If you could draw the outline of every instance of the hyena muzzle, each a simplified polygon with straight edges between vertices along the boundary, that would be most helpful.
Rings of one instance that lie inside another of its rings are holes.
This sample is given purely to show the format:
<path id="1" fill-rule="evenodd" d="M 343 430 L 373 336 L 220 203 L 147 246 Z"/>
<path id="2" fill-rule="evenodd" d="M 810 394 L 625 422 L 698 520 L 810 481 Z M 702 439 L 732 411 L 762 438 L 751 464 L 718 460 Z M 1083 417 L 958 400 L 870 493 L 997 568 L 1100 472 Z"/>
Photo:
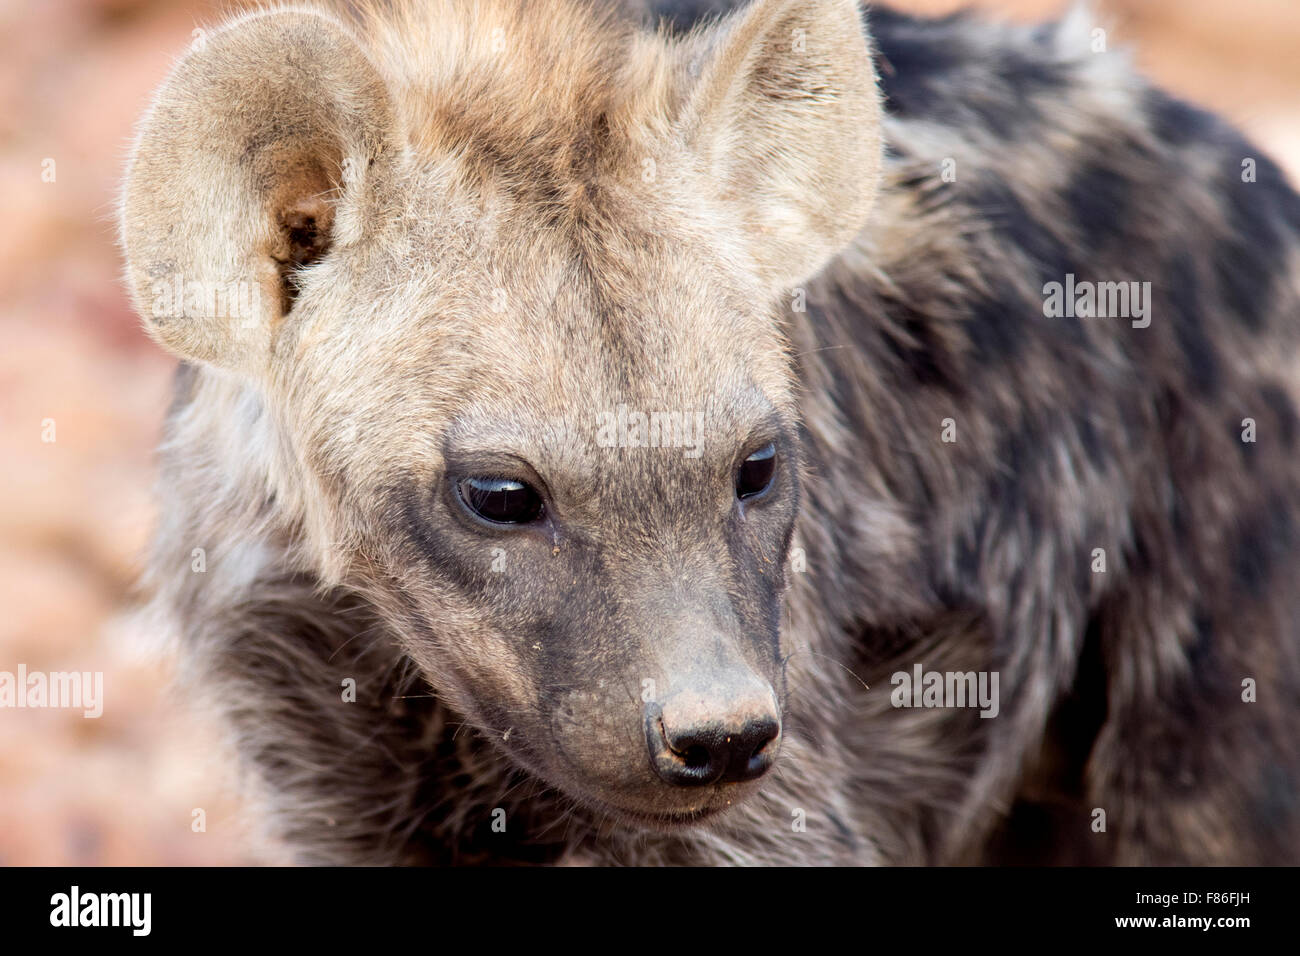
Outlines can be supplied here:
<path id="1" fill-rule="evenodd" d="M 196 39 L 154 98 L 133 149 L 120 214 L 129 288 L 152 336 L 183 359 L 163 451 L 162 512 L 150 570 L 155 604 L 180 635 L 187 680 L 222 711 L 271 833 L 307 862 L 1299 862 L 1300 670 L 1294 331 L 1300 323 L 1300 201 L 1273 164 L 1221 123 L 1142 84 L 1081 12 L 1053 27 L 993 26 L 964 16 L 928 22 L 842 0 L 648 4 L 435 0 L 431 2 L 256 10 Z"/>

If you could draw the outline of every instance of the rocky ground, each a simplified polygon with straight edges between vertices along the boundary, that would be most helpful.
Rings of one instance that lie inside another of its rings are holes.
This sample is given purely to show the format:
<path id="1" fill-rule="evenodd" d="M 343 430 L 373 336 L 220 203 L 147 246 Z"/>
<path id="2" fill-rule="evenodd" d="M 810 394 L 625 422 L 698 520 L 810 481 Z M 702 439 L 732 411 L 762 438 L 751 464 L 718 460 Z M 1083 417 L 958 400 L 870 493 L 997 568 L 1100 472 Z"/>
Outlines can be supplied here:
<path id="1" fill-rule="evenodd" d="M 129 617 L 131 586 L 151 521 L 152 456 L 174 364 L 140 333 L 117 280 L 120 265 L 113 243 L 113 197 L 134 118 L 196 26 L 219 16 L 219 5 L 115 0 L 2 0 L 0 9 L 0 304 L 0 669 L 103 671 L 106 705 L 99 720 L 60 710 L 0 710 L 0 864 L 222 864 L 259 859 L 241 823 L 233 780 L 210 727 L 167 690 L 168 656 L 155 634 Z M 1300 182 L 1300 6 L 1291 0 L 1101 0 L 1111 45 L 1134 45 L 1145 68 L 1185 96 L 1224 113 L 1281 159 Z M 973 4 L 1024 19 L 1061 9 L 1057 0 L 987 0 Z M 947 0 L 895 0 L 895 6 L 943 12 L 961 5 Z M 206 811 L 205 833 L 190 827 L 195 808 Z"/>

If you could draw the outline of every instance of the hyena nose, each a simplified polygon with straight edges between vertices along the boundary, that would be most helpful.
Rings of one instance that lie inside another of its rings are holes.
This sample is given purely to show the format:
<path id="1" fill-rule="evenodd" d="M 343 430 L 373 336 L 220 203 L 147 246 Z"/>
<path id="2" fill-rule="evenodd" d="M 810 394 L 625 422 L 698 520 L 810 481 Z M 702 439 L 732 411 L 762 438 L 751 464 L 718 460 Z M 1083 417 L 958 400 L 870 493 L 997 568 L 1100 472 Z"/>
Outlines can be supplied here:
<path id="1" fill-rule="evenodd" d="M 682 787 L 704 786 L 718 782 L 742 782 L 760 777 L 772 766 L 778 749 L 781 730 L 779 715 L 769 690 L 765 699 L 723 709 L 709 707 L 707 699 L 696 695 L 678 694 L 661 705 L 651 702 L 646 709 L 646 734 L 652 764 L 657 775 L 667 783 Z"/>

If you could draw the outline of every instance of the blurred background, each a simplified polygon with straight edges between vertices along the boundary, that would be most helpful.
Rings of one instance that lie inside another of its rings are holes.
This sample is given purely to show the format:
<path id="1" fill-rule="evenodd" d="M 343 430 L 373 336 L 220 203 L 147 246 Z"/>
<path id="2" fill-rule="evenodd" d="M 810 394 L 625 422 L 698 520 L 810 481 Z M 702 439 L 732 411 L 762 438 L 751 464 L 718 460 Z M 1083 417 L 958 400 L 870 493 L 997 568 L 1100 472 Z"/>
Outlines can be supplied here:
<path id="1" fill-rule="evenodd" d="M 120 264 L 114 243 L 113 200 L 133 123 L 195 28 L 219 22 L 226 4 L 155 0 L 0 0 L 0 416 L 0 671 L 103 671 L 105 706 L 100 719 L 84 719 L 80 710 L 0 709 L 0 865 L 229 864 L 271 859 L 256 849 L 241 818 L 233 777 L 213 727 L 170 690 L 167 650 L 130 615 L 132 585 L 152 522 L 153 457 L 175 364 L 140 332 L 118 280 Z M 1095 0 L 1110 48 L 1131 47 L 1144 70 L 1171 90 L 1230 119 L 1300 179 L 1300 0 Z M 968 5 L 1021 21 L 1059 14 L 1068 0 L 891 0 L 890 7 L 939 14 Z M 190 827 L 196 807 L 207 814 L 203 833 Z"/>

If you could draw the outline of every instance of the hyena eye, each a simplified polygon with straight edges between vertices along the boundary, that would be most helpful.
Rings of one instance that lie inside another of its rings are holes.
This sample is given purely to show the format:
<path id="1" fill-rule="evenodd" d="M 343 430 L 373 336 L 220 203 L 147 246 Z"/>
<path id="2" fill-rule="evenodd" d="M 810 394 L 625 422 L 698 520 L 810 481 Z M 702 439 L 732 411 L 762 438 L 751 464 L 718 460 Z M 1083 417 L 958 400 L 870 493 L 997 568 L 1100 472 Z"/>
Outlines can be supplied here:
<path id="1" fill-rule="evenodd" d="M 765 492 L 771 485 L 775 471 L 776 451 L 774 443 L 769 443 L 746 458 L 737 470 L 736 481 L 736 494 L 739 499 L 743 500 L 755 497 Z"/>
<path id="2" fill-rule="evenodd" d="M 531 486 L 513 479 L 472 477 L 458 480 L 456 486 L 458 496 L 467 509 L 477 516 L 489 522 L 501 524 L 527 524 L 538 520 L 542 516 L 543 505 L 540 495 Z"/>

